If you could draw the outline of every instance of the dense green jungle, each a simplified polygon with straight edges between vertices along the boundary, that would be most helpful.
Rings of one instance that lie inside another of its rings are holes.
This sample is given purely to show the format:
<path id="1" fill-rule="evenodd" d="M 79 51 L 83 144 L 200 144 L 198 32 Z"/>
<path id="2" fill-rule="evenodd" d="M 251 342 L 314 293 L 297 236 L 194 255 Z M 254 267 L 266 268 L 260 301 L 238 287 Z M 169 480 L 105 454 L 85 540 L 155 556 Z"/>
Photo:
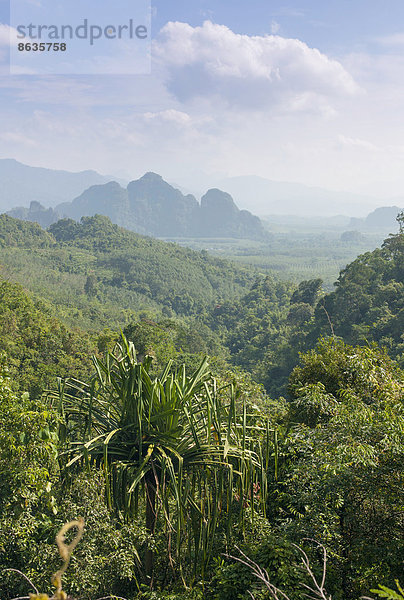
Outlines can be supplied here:
<path id="1" fill-rule="evenodd" d="M 0 214 L 0 597 L 4 600 L 26 597 L 37 588 L 52 595 L 51 577 L 61 566 L 54 537 L 64 523 L 83 516 L 86 529 L 63 578 L 63 589 L 73 598 L 86 600 L 109 597 L 150 600 L 205 600 L 290 599 L 357 600 L 361 597 L 403 599 L 404 533 L 404 213 L 397 216 L 398 232 L 390 235 L 374 251 L 361 251 L 362 240 L 355 241 L 359 255 L 341 270 L 333 289 L 315 268 L 281 274 L 267 262 L 224 259 L 207 245 L 193 249 L 126 231 L 102 216 L 60 220 L 44 230 L 39 225 Z M 346 257 L 341 243 L 334 251 L 342 266 Z"/>

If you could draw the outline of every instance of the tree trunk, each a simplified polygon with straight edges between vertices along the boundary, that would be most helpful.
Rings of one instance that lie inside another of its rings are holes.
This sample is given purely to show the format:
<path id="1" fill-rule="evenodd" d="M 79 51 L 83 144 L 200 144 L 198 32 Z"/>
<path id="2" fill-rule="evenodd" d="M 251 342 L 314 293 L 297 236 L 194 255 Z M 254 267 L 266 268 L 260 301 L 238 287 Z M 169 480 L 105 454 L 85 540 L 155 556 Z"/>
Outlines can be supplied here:
<path id="1" fill-rule="evenodd" d="M 148 533 L 152 535 L 154 534 L 156 522 L 156 496 L 155 477 L 153 472 L 149 471 L 146 476 L 146 528 Z M 148 582 L 152 583 L 153 571 L 154 554 L 153 550 L 147 548 L 145 555 L 145 569 Z"/>

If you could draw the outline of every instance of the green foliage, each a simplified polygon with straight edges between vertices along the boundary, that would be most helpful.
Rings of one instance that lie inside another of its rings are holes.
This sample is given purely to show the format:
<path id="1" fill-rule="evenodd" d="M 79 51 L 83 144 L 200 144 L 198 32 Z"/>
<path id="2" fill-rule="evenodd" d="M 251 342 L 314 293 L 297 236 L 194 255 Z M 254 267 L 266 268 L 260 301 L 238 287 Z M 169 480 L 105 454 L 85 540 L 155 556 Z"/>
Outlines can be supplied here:
<path id="1" fill-rule="evenodd" d="M 5 214 L 0 214 L 0 248 L 11 247 L 34 248 L 45 248 L 55 245 L 55 240 L 53 236 L 45 231 L 36 223 L 29 223 L 25 221 L 15 219 Z"/>
<path id="2" fill-rule="evenodd" d="M 183 546 L 189 560 L 205 566 L 210 557 L 216 532 L 219 526 L 225 526 L 230 539 L 232 508 L 236 505 L 241 528 L 245 523 L 247 508 L 251 517 L 265 502 L 265 481 L 258 440 L 250 436 L 249 429 L 258 430 L 258 424 L 246 416 L 246 406 L 238 415 L 237 392 L 231 385 L 221 390 L 207 368 L 206 358 L 191 376 L 186 375 L 185 366 L 172 374 L 170 362 L 159 377 L 150 377 L 151 357 L 145 357 L 143 363 L 137 362 L 135 348 L 123 336 L 122 343 L 102 361 L 94 359 L 96 372 L 89 385 L 75 380 L 60 382 L 59 392 L 55 397 L 66 420 L 69 444 L 68 450 L 73 456 L 66 467 L 93 459 L 106 473 L 108 504 L 128 518 L 136 516 L 143 501 L 147 531 L 153 533 L 162 527 L 170 532 L 169 543 L 178 556 Z M 146 554 L 145 563 L 146 574 L 151 576 L 151 557 Z"/>
<path id="3" fill-rule="evenodd" d="M 174 591 L 151 591 L 147 589 L 147 585 L 143 587 L 146 588 L 140 596 L 141 600 L 203 600 L 206 598 L 206 594 L 201 586 L 188 590 Z"/>
<path id="4" fill-rule="evenodd" d="M 271 395 L 286 394 L 288 376 L 298 361 L 299 351 L 305 351 L 314 346 L 320 335 L 336 334 L 349 343 L 366 344 L 371 341 L 387 348 L 388 354 L 402 365 L 404 318 L 403 240 L 404 236 L 402 232 L 385 241 L 383 248 L 359 257 L 341 273 L 336 291 L 322 298 L 320 293 L 321 280 L 302 281 L 294 292 L 290 286 L 280 284 L 268 278 L 253 285 L 250 292 L 236 302 L 228 302 L 216 307 L 209 322 L 210 327 L 221 332 L 224 344 L 229 348 L 232 362 L 251 372 L 256 380 L 262 383 Z M 316 383 L 315 376 L 312 383 Z"/>
<path id="5" fill-rule="evenodd" d="M 215 307 L 208 322 L 212 329 L 221 333 L 225 345 L 230 350 L 230 359 L 232 363 L 252 373 L 254 378 L 265 385 L 266 389 L 272 394 L 282 392 L 290 370 L 290 361 L 287 355 L 290 349 L 287 338 L 290 328 L 286 323 L 293 285 L 282 282 L 278 282 L 269 277 L 255 281 L 248 293 L 243 296 L 239 301 L 220 304 Z M 293 353 L 297 354 L 299 346 L 293 347 Z M 283 347 L 286 353 L 281 356 Z"/>
<path id="6" fill-rule="evenodd" d="M 20 286 L 0 281 L 0 349 L 7 352 L 8 372 L 0 371 L 0 567 L 13 566 L 27 573 L 44 589 L 59 564 L 53 538 L 62 523 L 83 514 L 87 522 L 86 535 L 69 570 L 66 586 L 74 596 L 87 599 L 113 594 L 130 598 L 185 600 L 244 600 L 250 591 L 261 598 L 247 570 L 222 558 L 237 546 L 269 571 L 271 580 L 294 600 L 301 582 L 292 543 L 301 544 L 304 538 L 316 539 L 327 547 L 329 591 L 334 600 L 354 600 L 381 582 L 377 595 L 398 600 L 400 592 L 390 591 L 402 568 L 403 543 L 404 375 L 392 358 L 402 360 L 403 232 L 388 239 L 381 249 L 358 258 L 342 272 L 335 292 L 319 299 L 321 283 L 317 278 L 296 286 L 248 273 L 203 252 L 195 252 L 129 233 L 100 216 L 77 222 L 66 220 L 53 225 L 51 234 L 9 218 L 0 218 L 1 261 L 29 287 L 55 304 L 29 297 Z M 60 393 L 63 422 L 39 397 L 59 374 Z M 27 586 L 9 573 L 1 583 L 0 597 L 26 596 Z M 97 331 L 97 335 L 67 328 L 56 315 Z M 144 572 L 154 559 L 154 591 L 144 586 Z M 274 394 L 285 393 L 289 374 L 289 400 L 269 400 L 261 384 Z M 119 325 L 133 345 L 125 341 L 113 351 Z M 210 362 L 215 378 L 201 361 L 206 352 L 216 355 Z M 333 330 L 336 336 L 317 340 Z"/>
<path id="7" fill-rule="evenodd" d="M 388 600 L 404 600 L 404 590 L 396 579 L 396 584 L 398 592 L 387 587 L 379 584 L 379 589 L 371 590 L 374 593 L 380 598 L 384 598 Z"/>
<path id="8" fill-rule="evenodd" d="M 302 303 L 291 303 L 291 307 L 287 316 L 287 321 L 289 325 L 296 326 L 302 326 L 311 320 L 313 314 L 313 310 L 310 304 L 305 303 L 301 302 Z"/>
<path id="9" fill-rule="evenodd" d="M 56 380 L 57 375 L 74 374 L 79 377 L 85 375 L 89 372 L 91 363 L 90 354 L 95 351 L 96 347 L 90 336 L 83 332 L 70 330 L 53 317 L 51 307 L 44 302 L 29 297 L 19 285 L 0 280 L 0 350 L 6 352 L 11 375 L 23 391 L 27 389 L 32 397 L 39 397 L 44 389 Z"/>
<path id="10" fill-rule="evenodd" d="M 331 291 L 340 271 L 360 254 L 372 250 L 382 243 L 384 235 L 391 231 L 391 224 L 386 228 L 385 233 L 375 230 L 360 235 L 360 239 L 346 241 L 340 239 L 347 223 L 336 228 L 334 223 L 318 225 L 311 218 L 303 222 L 299 220 L 293 223 L 293 218 L 285 218 L 285 223 L 277 228 L 272 215 L 270 226 L 272 233 L 266 242 L 236 239 L 188 239 L 174 238 L 179 244 L 199 250 L 207 250 L 211 254 L 234 261 L 241 265 L 248 265 L 258 269 L 260 273 L 274 275 L 284 280 L 299 283 L 303 279 L 308 280 L 320 278 L 324 281 L 326 289 Z"/>
<path id="11" fill-rule="evenodd" d="M 307 304 L 310 306 L 314 306 L 317 302 L 321 290 L 322 284 L 322 279 L 315 279 L 308 281 L 304 281 L 300 283 L 297 289 L 293 294 L 291 298 L 291 304 L 301 304 L 299 303 Z"/>
<path id="12" fill-rule="evenodd" d="M 385 351 L 380 350 L 375 344 L 370 347 L 354 347 L 346 344 L 341 340 L 333 338 L 327 338 L 319 341 L 315 349 L 308 352 L 301 357 L 301 364 L 293 370 L 289 382 L 289 389 L 292 399 L 301 398 L 301 389 L 305 386 L 322 384 L 325 392 L 339 398 L 349 392 L 365 403 L 370 404 L 384 399 L 393 397 L 399 399 L 402 392 L 402 372 L 390 358 Z"/>
<path id="13" fill-rule="evenodd" d="M 0 496 L 3 510 L 17 513 L 22 509 L 36 503 L 41 498 L 47 497 L 51 474 L 52 457 L 56 457 L 57 436 L 55 430 L 55 416 L 44 405 L 30 400 L 27 393 L 18 393 L 13 391 L 6 366 L 2 363 L 0 378 L 0 400 L 1 404 L 0 423 Z"/>
<path id="14" fill-rule="evenodd" d="M 143 318 L 138 321 L 132 322 L 124 329 L 125 336 L 134 343 L 139 360 L 146 355 L 153 356 L 153 369 L 160 369 L 170 360 L 179 365 L 185 362 L 187 365 L 196 367 L 204 355 L 211 354 L 225 356 L 226 352 L 213 332 L 205 324 L 198 322 L 188 322 L 170 319 L 164 319 L 156 321 L 147 318 Z"/>
<path id="15" fill-rule="evenodd" d="M 311 340 L 315 339 L 322 333 L 330 333 L 330 320 L 335 333 L 349 343 L 362 344 L 373 341 L 387 348 L 390 355 L 403 365 L 404 345 L 402 334 L 404 326 L 404 234 L 401 230 L 399 234 L 390 236 L 384 243 L 381 249 L 360 256 L 342 271 L 334 292 L 326 296 L 317 304 L 315 326 L 311 334 Z"/>
<path id="16" fill-rule="evenodd" d="M 93 471 L 89 473 L 81 473 L 63 486 L 57 485 L 55 491 L 58 496 L 58 515 L 50 517 L 36 512 L 32 524 L 32 530 L 23 532 L 20 527 L 13 532 L 9 524 L 3 536 L 10 535 L 12 540 L 7 542 L 0 560 L 0 567 L 15 567 L 27 574 L 39 589 L 49 592 L 51 587 L 50 583 L 52 574 L 60 568 L 60 559 L 55 542 L 55 535 L 63 524 L 80 515 L 85 518 L 85 530 L 83 538 L 74 553 L 74 557 L 64 577 L 64 587 L 72 596 L 85 600 L 90 600 L 112 594 L 130 598 L 137 595 L 139 587 L 139 563 L 137 557 L 148 542 L 148 534 L 136 521 L 128 524 L 117 521 L 107 508 L 103 491 L 104 485 L 103 476 Z M 26 595 L 29 585 L 15 573 L 2 574 L 0 590 L 2 597 L 11 598 L 17 594 Z"/>
<path id="17" fill-rule="evenodd" d="M 50 231 L 60 243 L 73 248 L 79 248 L 90 253 L 93 258 L 97 269 L 103 276 L 100 282 L 107 288 L 111 286 L 130 290 L 155 301 L 180 314 L 192 314 L 204 308 L 211 302 L 225 294 L 232 295 L 251 281 L 251 277 L 246 271 L 232 267 L 229 263 L 208 257 L 203 257 L 198 253 L 169 244 L 141 236 L 113 225 L 109 219 L 98 215 L 94 217 L 83 217 L 79 225 L 69 220 L 61 221 L 51 226 Z"/>
<path id="18" fill-rule="evenodd" d="M 0 559 L 0 566 L 26 569 L 32 550 L 30 545 L 38 532 L 57 512 L 57 502 L 55 488 L 57 481 L 57 417 L 43 404 L 29 399 L 28 394 L 14 391 L 3 361 L 0 376 Z"/>
<path id="19" fill-rule="evenodd" d="M 41 230 L 38 225 L 6 217 L 0 224 L 0 238 L 16 237 L 15 242 L 0 249 L 0 261 L 8 277 L 19 282 L 36 294 L 45 297 L 58 307 L 59 316 L 70 324 L 99 330 L 104 327 L 122 328 L 146 309 L 152 318 L 180 315 L 200 315 L 222 300 L 235 298 L 242 294 L 254 280 L 254 274 L 249 270 L 197 252 L 130 232 L 112 224 L 109 219 L 98 215 L 94 217 L 84 217 L 80 224 L 66 218 L 51 226 L 49 234 Z M 36 239 L 39 231 L 50 243 L 37 244 Z M 22 227 L 24 234 L 15 235 Z"/>
<path id="20" fill-rule="evenodd" d="M 330 571 L 330 585 L 333 589 L 333 597 L 355 598 L 380 580 L 389 585 L 400 573 L 402 564 L 404 522 L 402 508 L 404 502 L 402 465 L 404 458 L 404 373 L 378 348 L 354 348 L 337 340 L 322 340 L 317 348 L 302 357 L 302 365 L 295 369 L 291 378 L 292 402 L 290 408 L 291 430 L 283 445 L 290 457 L 279 481 L 272 484 L 273 497 L 278 503 L 278 517 L 289 515 L 288 532 L 297 540 L 308 537 L 321 541 L 331 550 Z"/>
<path id="21" fill-rule="evenodd" d="M 84 290 L 87 295 L 91 297 L 96 296 L 97 294 L 97 280 L 94 274 L 93 273 L 89 275 L 88 274 L 86 281 L 84 285 Z"/>
<path id="22" fill-rule="evenodd" d="M 103 492 L 104 486 L 104 477 L 95 471 L 88 474 L 83 473 L 73 477 L 71 482 L 64 487 L 59 504 L 58 517 L 48 534 L 46 542 L 42 542 L 38 549 L 40 553 L 33 566 L 46 589 L 50 576 L 59 566 L 60 562 L 55 549 L 54 536 L 59 527 L 80 515 L 85 519 L 85 535 L 75 551 L 74 557 L 64 578 L 64 586 L 72 596 L 90 600 L 107 595 L 114 594 L 131 598 L 138 592 L 140 575 L 138 555 L 147 544 L 148 534 L 139 522 L 123 523 L 117 520 L 107 508 Z"/>
<path id="23" fill-rule="evenodd" d="M 279 531 L 275 531 L 265 519 L 257 519 L 245 538 L 240 545 L 240 549 L 267 571 L 270 581 L 288 595 L 291 600 L 298 600 L 302 596 L 296 592 L 304 578 L 298 565 L 296 549 L 288 539 Z M 216 600 L 246 600 L 251 598 L 250 592 L 257 598 L 268 598 L 261 590 L 261 585 L 248 567 L 238 562 L 220 557 L 215 560 L 215 571 L 207 590 L 209 599 Z M 232 552 L 235 557 L 239 556 L 239 551 L 235 548 Z"/>

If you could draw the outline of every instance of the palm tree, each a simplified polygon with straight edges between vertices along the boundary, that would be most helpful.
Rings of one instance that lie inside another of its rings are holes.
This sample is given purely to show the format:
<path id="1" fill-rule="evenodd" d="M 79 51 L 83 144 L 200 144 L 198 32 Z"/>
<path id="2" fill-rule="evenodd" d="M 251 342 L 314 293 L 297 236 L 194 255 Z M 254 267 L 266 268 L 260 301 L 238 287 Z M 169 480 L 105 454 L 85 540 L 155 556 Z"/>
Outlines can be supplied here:
<path id="1" fill-rule="evenodd" d="M 185 538 L 196 562 L 205 564 L 211 552 L 214 535 L 219 523 L 225 521 L 230 535 L 231 507 L 236 501 L 243 518 L 248 508 L 252 515 L 258 504 L 265 505 L 265 475 L 256 442 L 249 435 L 248 419 L 245 403 L 238 414 L 238 394 L 232 385 L 220 388 L 210 373 L 206 358 L 190 377 L 183 366 L 175 373 L 170 362 L 159 377 L 151 377 L 152 358 L 146 356 L 142 363 L 137 361 L 135 347 L 122 336 L 122 342 L 102 361 L 94 357 L 95 373 L 88 384 L 72 379 L 59 382 L 59 406 L 65 417 L 68 434 L 69 467 L 80 461 L 92 460 L 105 471 L 107 501 L 111 509 L 117 510 L 127 518 L 133 518 L 143 507 L 147 531 L 153 535 L 158 524 L 165 524 L 178 554 Z M 148 550 L 145 557 L 145 570 L 148 577 L 152 578 L 153 554 Z"/>

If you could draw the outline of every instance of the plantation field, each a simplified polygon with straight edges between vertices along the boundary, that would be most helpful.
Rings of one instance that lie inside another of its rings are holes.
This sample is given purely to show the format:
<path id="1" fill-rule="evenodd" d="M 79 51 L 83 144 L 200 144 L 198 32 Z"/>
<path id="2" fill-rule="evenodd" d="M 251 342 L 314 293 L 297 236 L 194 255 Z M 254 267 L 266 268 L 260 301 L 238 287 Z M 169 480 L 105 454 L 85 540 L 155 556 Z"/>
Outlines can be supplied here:
<path id="1" fill-rule="evenodd" d="M 338 276 L 341 269 L 354 260 L 356 256 L 375 249 L 383 241 L 383 236 L 379 234 L 364 234 L 362 240 L 355 242 L 344 242 L 340 240 L 341 232 L 324 231 L 314 233 L 310 231 L 296 232 L 291 231 L 280 233 L 272 233 L 270 239 L 266 242 L 256 242 L 249 240 L 219 239 L 200 238 L 190 239 L 169 239 L 179 244 L 197 250 L 205 250 L 215 256 L 226 258 L 241 264 L 252 266 L 265 274 L 272 272 L 286 280 L 297 282 L 307 279 L 321 278 L 324 282 L 325 289 L 331 290 Z"/>

